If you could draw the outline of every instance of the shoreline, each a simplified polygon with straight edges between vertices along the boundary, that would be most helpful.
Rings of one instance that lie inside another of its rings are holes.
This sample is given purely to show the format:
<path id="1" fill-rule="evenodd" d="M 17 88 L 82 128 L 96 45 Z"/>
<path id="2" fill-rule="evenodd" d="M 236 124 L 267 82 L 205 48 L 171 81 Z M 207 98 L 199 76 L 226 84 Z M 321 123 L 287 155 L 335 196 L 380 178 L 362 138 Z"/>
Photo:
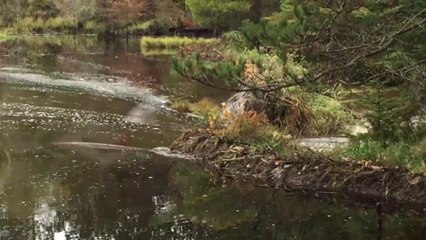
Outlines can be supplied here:
<path id="1" fill-rule="evenodd" d="M 311 152 L 303 152 L 287 159 L 282 158 L 272 152 L 257 154 L 250 152 L 249 145 L 228 141 L 203 130 L 188 130 L 171 145 L 171 150 L 181 152 L 192 156 L 216 177 L 220 179 L 239 180 L 251 182 L 258 186 L 264 186 L 276 189 L 283 189 L 313 192 L 329 192 L 369 199 L 376 201 L 388 203 L 392 202 L 404 205 L 415 205 L 426 210 L 426 177 L 420 174 L 414 174 L 403 168 L 391 168 L 373 165 L 369 163 L 362 163 L 350 161 L 339 161 L 325 157 L 320 154 Z"/>

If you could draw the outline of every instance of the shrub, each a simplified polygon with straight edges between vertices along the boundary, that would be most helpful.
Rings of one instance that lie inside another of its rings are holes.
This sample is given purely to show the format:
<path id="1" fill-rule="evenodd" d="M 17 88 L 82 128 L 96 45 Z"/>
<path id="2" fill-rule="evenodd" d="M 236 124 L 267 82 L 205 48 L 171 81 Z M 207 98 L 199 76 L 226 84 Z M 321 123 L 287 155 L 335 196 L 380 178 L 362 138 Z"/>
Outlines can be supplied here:
<path id="1" fill-rule="evenodd" d="M 32 32 L 33 30 L 33 25 L 35 21 L 33 18 L 27 17 L 23 19 L 15 24 L 14 27 L 15 30 L 20 33 L 23 32 Z"/>
<path id="2" fill-rule="evenodd" d="M 75 25 L 71 19 L 64 18 L 60 17 L 55 17 L 57 18 L 51 18 L 47 20 L 44 24 L 45 28 L 51 31 L 58 32 L 70 31 L 71 29 L 75 28 Z"/>
<path id="3" fill-rule="evenodd" d="M 244 39 L 241 33 L 241 32 L 234 30 L 235 31 L 231 31 L 225 32 L 222 36 L 223 38 L 232 44 L 233 47 L 238 47 L 236 48 L 243 46 Z"/>
<path id="4" fill-rule="evenodd" d="M 38 33 L 45 32 L 72 32 L 76 29 L 76 25 L 72 19 L 60 17 L 50 18 L 45 21 L 41 19 L 35 19 L 28 17 L 18 22 L 14 25 L 14 30 L 20 33 L 29 33 L 34 32 Z M 84 26 L 84 30 L 89 33 L 100 33 L 105 31 L 105 25 L 96 21 L 87 21 Z"/>
<path id="5" fill-rule="evenodd" d="M 44 22 L 42 19 L 36 19 L 33 23 L 32 27 L 32 31 L 37 33 L 41 33 L 44 32 L 45 29 Z"/>
<path id="6" fill-rule="evenodd" d="M 136 33 L 142 31 L 146 31 L 150 30 L 154 25 L 155 27 L 156 22 L 153 20 L 148 20 L 150 21 L 141 22 L 143 23 L 138 23 L 134 24 L 129 27 L 129 32 L 132 33 Z"/>
<path id="7" fill-rule="evenodd" d="M 29 33 L 33 32 L 37 33 L 41 33 L 49 31 L 54 32 L 58 32 L 71 31 L 76 27 L 72 19 L 64 18 L 60 17 L 52 18 L 48 19 L 45 21 L 41 19 L 36 19 L 29 17 L 27 17 L 18 22 L 14 26 L 14 30 L 20 33 Z"/>
<path id="8" fill-rule="evenodd" d="M 105 32 L 106 28 L 105 25 L 96 21 L 89 21 L 85 23 L 84 30 L 89 33 L 100 33 Z"/>
<path id="9" fill-rule="evenodd" d="M 332 135 L 343 132 L 341 131 L 350 124 L 354 122 L 354 118 L 350 111 L 347 109 L 336 99 L 320 95 L 315 95 L 309 99 L 309 105 L 311 109 L 314 120 L 314 126 L 311 128 L 315 130 L 315 135 L 323 136 L 326 135 Z"/>

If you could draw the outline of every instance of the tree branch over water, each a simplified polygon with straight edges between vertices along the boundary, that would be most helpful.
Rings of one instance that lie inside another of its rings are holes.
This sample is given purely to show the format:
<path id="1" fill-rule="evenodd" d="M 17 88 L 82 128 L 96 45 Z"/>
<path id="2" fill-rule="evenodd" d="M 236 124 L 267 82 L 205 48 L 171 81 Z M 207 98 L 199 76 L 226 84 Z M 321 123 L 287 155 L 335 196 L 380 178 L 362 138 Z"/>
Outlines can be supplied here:
<path id="1" fill-rule="evenodd" d="M 266 93 L 296 86 L 330 85 L 358 86 L 367 84 L 379 80 L 386 82 L 392 80 L 403 81 L 409 79 L 406 74 L 422 67 L 425 62 L 421 59 L 416 59 L 424 44 L 410 45 L 403 43 L 407 40 L 425 35 L 426 11 L 426 6 L 419 6 L 405 3 L 397 6 L 391 6 L 383 9 L 377 6 L 349 4 L 345 1 L 339 1 L 336 8 L 326 6 L 319 3 L 308 3 L 302 0 L 300 5 L 295 4 L 292 11 L 283 12 L 283 19 L 277 22 L 265 20 L 259 24 L 247 24 L 241 29 L 242 43 L 248 43 L 245 49 L 257 49 L 258 54 L 270 56 L 278 55 L 280 62 L 275 65 L 284 69 L 280 76 L 271 76 L 267 73 L 271 69 L 266 69 L 261 62 L 253 61 L 247 58 L 229 58 L 222 62 L 206 62 L 199 58 L 195 58 L 175 65 L 175 69 L 181 75 L 206 85 L 229 91 L 257 91 Z M 300 76 L 293 76 L 287 69 L 288 56 L 294 56 L 295 61 L 307 71 Z M 257 65 L 258 72 L 254 74 L 247 74 L 246 63 Z M 226 87 L 217 84 L 217 80 L 223 80 L 230 84 Z"/>

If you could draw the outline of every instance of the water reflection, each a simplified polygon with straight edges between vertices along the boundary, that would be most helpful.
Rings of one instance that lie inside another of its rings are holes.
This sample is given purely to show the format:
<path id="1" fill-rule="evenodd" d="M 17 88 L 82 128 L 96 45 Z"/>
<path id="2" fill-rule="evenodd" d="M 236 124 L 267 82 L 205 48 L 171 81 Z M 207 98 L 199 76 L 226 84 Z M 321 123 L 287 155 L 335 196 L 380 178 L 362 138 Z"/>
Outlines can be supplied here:
<path id="1" fill-rule="evenodd" d="M 373 239 L 418 239 L 425 234 L 425 220 L 419 217 L 404 215 L 379 215 L 375 209 L 361 209 L 343 200 L 311 198 L 305 195 L 269 191 L 265 189 L 255 189 L 246 184 L 236 184 L 225 187 L 215 186 L 205 172 L 183 160 L 166 159 L 154 155 L 141 158 L 133 155 L 121 155 L 114 164 L 107 166 L 99 166 L 86 157 L 63 151 L 64 159 L 52 159 L 55 171 L 45 171 L 41 168 L 26 172 L 17 177 L 14 171 L 7 180 L 2 179 L 2 186 L 8 190 L 1 198 L 1 239 L 44 239 L 65 236 L 69 239 Z M 11 168 L 23 170 L 18 166 L 24 164 L 25 159 L 19 159 Z M 70 163 L 63 160 L 75 157 L 79 161 Z M 382 230 L 377 223 L 380 217 L 384 228 Z M 119 159 L 140 159 L 124 161 Z"/>
<path id="2" fill-rule="evenodd" d="M 153 116 L 155 112 L 155 110 L 152 106 L 145 104 L 143 104 L 139 103 L 127 113 L 125 120 L 131 122 L 141 124 L 148 124 L 154 120 Z"/>
<path id="3" fill-rule="evenodd" d="M 170 77 L 170 57 L 152 58 L 141 56 L 140 49 L 139 38 L 132 38 L 127 46 L 126 41 L 119 41 L 110 42 L 94 37 L 79 37 L 67 36 L 45 37 L 41 36 L 39 37 L 26 37 L 4 43 L 0 43 L 0 66 L 5 67 L 27 69 L 31 69 L 43 72 L 54 78 L 71 79 L 77 80 L 83 76 L 85 80 L 89 78 L 83 75 L 89 74 L 89 77 L 101 78 L 107 81 L 116 81 L 117 76 L 118 77 L 127 79 L 132 85 L 140 87 L 148 87 L 157 93 L 181 97 L 191 95 L 196 98 L 209 97 L 217 99 L 224 99 L 229 94 L 187 81 L 183 81 L 176 76 Z"/>

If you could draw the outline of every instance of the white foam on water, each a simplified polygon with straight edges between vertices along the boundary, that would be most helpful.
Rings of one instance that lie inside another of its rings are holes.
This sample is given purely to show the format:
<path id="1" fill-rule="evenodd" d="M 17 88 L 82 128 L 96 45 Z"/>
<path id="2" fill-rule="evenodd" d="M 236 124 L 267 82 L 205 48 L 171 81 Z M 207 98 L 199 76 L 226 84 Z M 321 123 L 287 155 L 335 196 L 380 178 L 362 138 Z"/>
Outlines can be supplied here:
<path id="1" fill-rule="evenodd" d="M 15 129 L 27 125 L 32 127 L 52 131 L 50 130 L 67 129 L 67 130 L 78 129 L 87 126 L 108 126 L 115 129 L 115 128 L 126 129 L 130 131 L 136 131 L 136 129 L 157 127 L 158 123 L 154 117 L 148 122 L 138 121 L 130 121 L 127 116 L 113 113 L 101 113 L 93 111 L 53 107 L 39 106 L 35 106 L 27 104 L 17 103 L 0 103 L 0 130 L 5 129 Z"/>
<path id="2" fill-rule="evenodd" d="M 58 147 L 69 148 L 84 148 L 93 149 L 104 150 L 125 151 L 146 151 L 146 149 L 137 147 L 126 146 L 120 145 L 103 143 L 87 142 L 55 142 L 52 144 Z"/>
<path id="3" fill-rule="evenodd" d="M 172 151 L 170 148 L 164 147 L 156 147 L 151 150 L 151 152 L 159 155 L 162 156 L 169 158 L 189 159 L 193 159 L 195 158 L 187 154 L 181 153 L 176 151 Z"/>
<path id="4" fill-rule="evenodd" d="M 30 70 L 25 68 L 17 67 L 4 67 L 0 69 L 0 71 L 11 72 L 33 72 Z"/>
<path id="5" fill-rule="evenodd" d="M 40 87 L 81 93 L 82 92 L 94 95 L 106 97 L 111 97 L 126 100 L 145 103 L 157 106 L 163 106 L 167 101 L 167 97 L 154 95 L 150 89 L 133 86 L 129 83 L 125 81 L 114 82 L 94 80 L 93 79 L 89 81 L 85 78 L 78 80 L 74 78 L 72 79 L 54 79 L 38 73 L 24 72 L 26 71 L 20 72 L 10 71 L 10 69 L 0 69 L 0 82 L 22 85 L 33 87 Z"/>

